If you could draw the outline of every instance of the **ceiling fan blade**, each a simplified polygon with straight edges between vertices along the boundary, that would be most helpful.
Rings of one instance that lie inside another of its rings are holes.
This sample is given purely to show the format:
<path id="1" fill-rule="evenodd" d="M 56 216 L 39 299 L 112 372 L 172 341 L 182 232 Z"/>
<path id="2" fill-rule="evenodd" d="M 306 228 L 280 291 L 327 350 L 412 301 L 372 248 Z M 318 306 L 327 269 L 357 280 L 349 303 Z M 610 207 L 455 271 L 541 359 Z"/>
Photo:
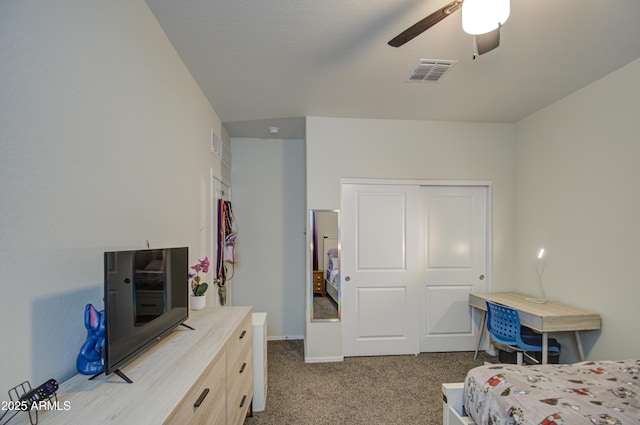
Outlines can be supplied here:
<path id="1" fill-rule="evenodd" d="M 387 43 L 393 47 L 399 47 L 411 40 L 439 22 L 460 8 L 462 4 L 462 0 L 455 0 L 429 15 L 420 21 L 408 28 Z"/>
<path id="2" fill-rule="evenodd" d="M 500 43 L 500 26 L 494 30 L 484 34 L 474 35 L 475 49 L 474 60 L 477 55 L 481 55 L 490 51 L 498 47 Z"/>

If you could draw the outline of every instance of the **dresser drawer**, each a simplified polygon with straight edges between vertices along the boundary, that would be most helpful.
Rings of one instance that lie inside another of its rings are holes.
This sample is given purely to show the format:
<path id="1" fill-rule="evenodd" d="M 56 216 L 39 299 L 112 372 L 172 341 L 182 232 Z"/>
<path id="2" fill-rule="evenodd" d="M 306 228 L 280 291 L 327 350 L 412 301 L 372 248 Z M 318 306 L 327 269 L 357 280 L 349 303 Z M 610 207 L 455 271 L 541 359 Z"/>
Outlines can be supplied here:
<path id="1" fill-rule="evenodd" d="M 227 414 L 228 424 L 232 425 L 237 424 L 242 424 L 252 401 L 253 393 L 253 342 L 252 344 L 253 332 L 252 318 L 250 314 L 240 325 L 234 335 L 227 344 Z"/>
<path id="2" fill-rule="evenodd" d="M 324 273 L 321 271 L 316 270 L 314 271 L 313 272 L 313 292 L 320 295 L 324 296 L 325 283 L 324 282 Z"/>
<path id="3" fill-rule="evenodd" d="M 194 384 L 171 414 L 164 424 L 179 425 L 188 424 L 192 425 L 207 424 L 223 425 L 227 423 L 226 406 L 226 397 L 225 395 L 227 387 L 226 375 L 226 364 L 224 352 L 221 352 L 214 360 L 200 377 Z"/>
<path id="4" fill-rule="evenodd" d="M 227 386 L 229 391 L 240 388 L 240 392 L 246 393 L 245 385 L 245 381 L 248 377 L 252 384 L 253 370 L 252 344 L 248 344 L 234 357 L 229 356 L 229 349 L 227 352 L 227 367 L 226 372 Z M 228 398 L 233 398 L 229 396 Z"/>
<path id="5" fill-rule="evenodd" d="M 227 357 L 228 361 L 234 361 L 241 356 L 241 353 L 248 350 L 251 351 L 252 345 L 252 336 L 253 332 L 252 321 L 252 315 L 248 314 L 242 321 L 240 325 L 236 328 L 231 337 L 227 343 Z"/>
<path id="6" fill-rule="evenodd" d="M 248 362 L 243 362 L 244 369 L 241 374 L 236 372 L 236 376 L 234 377 L 233 381 L 229 381 L 229 385 L 227 389 L 227 409 L 228 425 L 242 424 L 243 423 L 253 397 L 253 369 L 250 357 Z"/>
<path id="7" fill-rule="evenodd" d="M 234 380 L 239 379 L 246 374 L 250 374 L 253 368 L 252 355 L 252 346 L 249 345 L 234 357 L 230 356 L 228 351 L 227 354 L 227 381 L 230 385 Z"/>

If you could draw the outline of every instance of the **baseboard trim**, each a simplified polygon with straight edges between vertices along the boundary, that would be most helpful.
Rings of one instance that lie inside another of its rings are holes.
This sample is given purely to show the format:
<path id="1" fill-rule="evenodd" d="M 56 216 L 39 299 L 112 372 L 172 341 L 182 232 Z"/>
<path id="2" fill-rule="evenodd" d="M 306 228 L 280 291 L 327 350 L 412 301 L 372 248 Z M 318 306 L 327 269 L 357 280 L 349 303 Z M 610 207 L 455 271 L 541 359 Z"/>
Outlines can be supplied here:
<path id="1" fill-rule="evenodd" d="M 269 341 L 290 340 L 304 340 L 304 336 L 300 335 L 301 336 L 268 336 L 267 339 Z"/>
<path id="2" fill-rule="evenodd" d="M 305 357 L 305 363 L 317 363 L 336 362 L 343 362 L 344 360 L 344 356 L 333 356 L 329 357 Z"/>

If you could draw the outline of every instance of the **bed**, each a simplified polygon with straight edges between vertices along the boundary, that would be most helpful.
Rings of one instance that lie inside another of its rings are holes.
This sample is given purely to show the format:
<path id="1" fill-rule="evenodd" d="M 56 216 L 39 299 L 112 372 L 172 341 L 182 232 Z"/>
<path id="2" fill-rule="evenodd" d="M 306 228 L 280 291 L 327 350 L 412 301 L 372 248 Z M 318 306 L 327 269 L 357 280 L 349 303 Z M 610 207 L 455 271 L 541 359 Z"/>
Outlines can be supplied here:
<path id="1" fill-rule="evenodd" d="M 325 282 L 325 291 L 333 300 L 338 305 L 338 298 L 340 279 L 340 262 L 337 244 L 337 236 L 330 238 L 325 236 L 324 240 L 325 240 L 326 265 Z"/>
<path id="2" fill-rule="evenodd" d="M 619 361 L 589 361 L 566 365 L 545 365 L 523 366 L 501 364 L 480 366 L 469 371 L 464 383 L 443 384 L 442 388 L 445 402 L 443 408 L 443 425 L 474 424 L 510 424 L 561 425 L 578 424 L 615 425 L 640 424 L 640 359 Z"/>

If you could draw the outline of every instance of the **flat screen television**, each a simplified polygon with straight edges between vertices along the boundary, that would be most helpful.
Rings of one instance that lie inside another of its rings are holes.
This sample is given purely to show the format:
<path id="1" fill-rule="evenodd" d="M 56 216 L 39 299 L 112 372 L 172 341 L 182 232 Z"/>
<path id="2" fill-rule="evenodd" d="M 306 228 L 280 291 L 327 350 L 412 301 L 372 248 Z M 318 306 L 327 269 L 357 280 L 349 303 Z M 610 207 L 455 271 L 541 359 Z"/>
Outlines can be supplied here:
<path id="1" fill-rule="evenodd" d="M 103 370 L 105 374 L 115 373 L 127 382 L 132 382 L 120 369 L 160 340 L 175 328 L 188 319 L 189 286 L 188 281 L 188 247 L 104 252 L 104 305 L 105 339 L 103 350 Z"/>

